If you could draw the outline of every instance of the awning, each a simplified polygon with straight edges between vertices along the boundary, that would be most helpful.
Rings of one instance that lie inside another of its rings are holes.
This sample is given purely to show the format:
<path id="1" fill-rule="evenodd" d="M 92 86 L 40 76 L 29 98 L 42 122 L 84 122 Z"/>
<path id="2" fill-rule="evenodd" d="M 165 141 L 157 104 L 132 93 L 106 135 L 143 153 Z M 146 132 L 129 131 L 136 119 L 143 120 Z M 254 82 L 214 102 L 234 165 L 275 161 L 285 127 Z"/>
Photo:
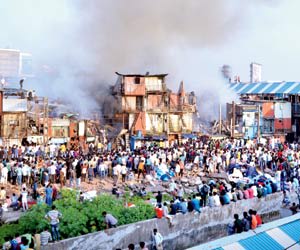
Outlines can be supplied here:
<path id="1" fill-rule="evenodd" d="M 239 94 L 300 94 L 300 82 L 261 82 L 257 83 L 234 83 L 229 85 L 231 89 L 235 92 Z"/>

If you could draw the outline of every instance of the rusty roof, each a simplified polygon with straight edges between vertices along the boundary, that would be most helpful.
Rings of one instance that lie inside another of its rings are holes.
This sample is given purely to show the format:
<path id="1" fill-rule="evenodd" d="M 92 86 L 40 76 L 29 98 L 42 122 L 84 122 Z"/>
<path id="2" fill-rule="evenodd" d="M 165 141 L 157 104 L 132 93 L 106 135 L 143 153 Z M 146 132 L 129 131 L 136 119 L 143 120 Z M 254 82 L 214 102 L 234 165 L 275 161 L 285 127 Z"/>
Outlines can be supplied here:
<path id="1" fill-rule="evenodd" d="M 151 74 L 147 72 L 146 74 L 122 74 L 118 72 L 114 72 L 118 75 L 121 76 L 138 77 L 165 77 L 169 74 Z"/>

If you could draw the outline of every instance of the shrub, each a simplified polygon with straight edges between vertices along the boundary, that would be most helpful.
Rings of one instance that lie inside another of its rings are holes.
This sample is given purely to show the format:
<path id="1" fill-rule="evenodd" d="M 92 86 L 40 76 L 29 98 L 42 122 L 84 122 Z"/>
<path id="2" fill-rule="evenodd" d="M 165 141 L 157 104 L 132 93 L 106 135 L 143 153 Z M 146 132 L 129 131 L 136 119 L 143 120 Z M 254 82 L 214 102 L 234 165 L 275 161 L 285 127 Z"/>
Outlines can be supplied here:
<path id="1" fill-rule="evenodd" d="M 139 197 L 130 197 L 129 195 L 125 195 L 123 199 L 118 199 L 114 196 L 105 194 L 98 196 L 92 201 L 85 201 L 82 203 L 78 202 L 77 192 L 65 189 L 61 193 L 61 199 L 54 202 L 57 208 L 63 215 L 60 221 L 60 233 L 62 238 L 67 238 L 98 231 L 104 229 L 105 225 L 102 216 L 102 212 L 106 211 L 118 219 L 118 224 L 123 225 L 153 218 L 155 214 L 152 206 Z M 17 224 L 4 225 L 0 227 L 0 243 L 3 244 L 5 235 L 13 237 L 16 233 L 22 234 L 27 233 L 39 233 L 46 228 L 50 228 L 49 223 L 45 218 L 46 214 L 51 208 L 44 204 L 40 205 L 35 205 L 28 211 L 21 216 Z M 135 207 L 131 207 L 129 208 L 125 206 L 126 202 L 130 202 L 135 204 Z"/>

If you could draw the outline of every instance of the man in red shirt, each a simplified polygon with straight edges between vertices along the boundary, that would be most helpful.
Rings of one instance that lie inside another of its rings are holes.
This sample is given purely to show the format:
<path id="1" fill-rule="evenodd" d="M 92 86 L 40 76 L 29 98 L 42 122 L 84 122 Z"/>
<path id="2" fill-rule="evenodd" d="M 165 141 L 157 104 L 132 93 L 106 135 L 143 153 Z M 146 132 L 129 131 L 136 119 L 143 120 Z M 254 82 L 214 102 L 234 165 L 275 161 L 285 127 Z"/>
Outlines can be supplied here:
<path id="1" fill-rule="evenodd" d="M 260 215 L 256 213 L 258 212 L 254 210 L 253 213 L 256 217 L 257 222 L 257 226 L 263 225 L 261 224 L 263 223 Z"/>
<path id="2" fill-rule="evenodd" d="M 155 208 L 156 217 L 160 219 L 163 217 L 163 210 L 161 204 L 157 204 L 159 205 Z"/>

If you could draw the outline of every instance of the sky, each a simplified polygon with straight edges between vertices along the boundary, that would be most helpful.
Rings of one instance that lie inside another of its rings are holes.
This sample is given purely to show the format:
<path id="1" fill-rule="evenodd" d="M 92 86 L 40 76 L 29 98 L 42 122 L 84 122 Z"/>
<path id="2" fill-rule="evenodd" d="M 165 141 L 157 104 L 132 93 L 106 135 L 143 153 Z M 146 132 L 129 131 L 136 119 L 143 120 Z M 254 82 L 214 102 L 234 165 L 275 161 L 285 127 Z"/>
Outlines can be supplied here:
<path id="1" fill-rule="evenodd" d="M 99 95 L 103 94 L 102 90 L 116 81 L 115 71 L 126 73 L 144 73 L 148 71 L 155 73 L 169 73 L 168 84 L 176 91 L 180 81 L 184 80 L 187 90 L 197 92 L 202 102 L 206 102 L 204 93 L 211 93 L 215 101 L 224 103 L 234 98 L 227 90 L 224 81 L 220 75 L 220 67 L 224 64 L 230 65 L 234 75 L 239 75 L 242 81 L 249 81 L 250 63 L 255 62 L 262 64 L 262 80 L 291 81 L 300 81 L 300 72 L 298 68 L 300 30 L 298 26 L 298 11 L 300 7 L 300 0 L 281 1 L 277 0 L 164 0 L 130 0 L 124 1 L 98 0 L 0 0 L 1 13 L 0 18 L 0 47 L 17 49 L 32 53 L 36 72 L 43 72 L 47 68 L 57 74 L 56 80 L 50 82 L 42 78 L 36 87 L 40 93 L 64 98 L 72 101 L 85 109 L 97 105 Z"/>

